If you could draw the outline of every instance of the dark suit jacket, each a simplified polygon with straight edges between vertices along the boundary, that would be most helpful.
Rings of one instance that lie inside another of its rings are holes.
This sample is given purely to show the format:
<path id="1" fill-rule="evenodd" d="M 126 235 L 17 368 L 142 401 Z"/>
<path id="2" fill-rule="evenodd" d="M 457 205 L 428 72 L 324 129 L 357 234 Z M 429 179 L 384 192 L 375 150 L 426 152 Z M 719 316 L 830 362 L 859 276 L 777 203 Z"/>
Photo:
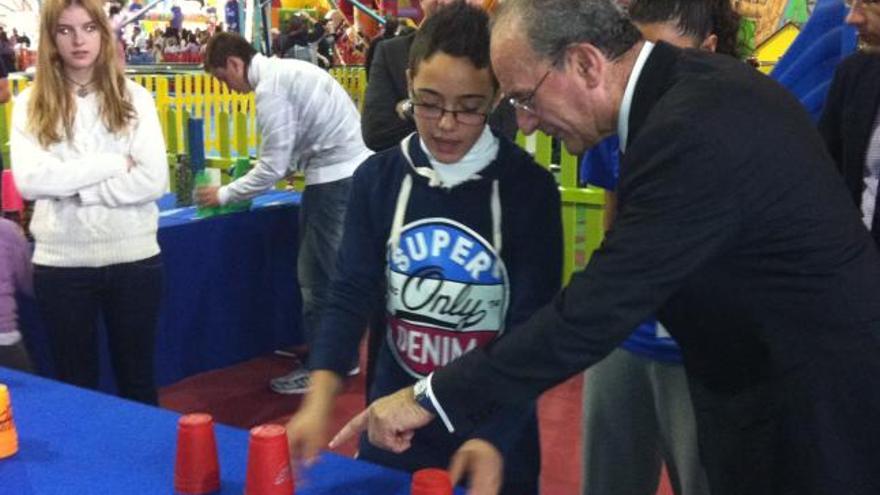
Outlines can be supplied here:
<path id="1" fill-rule="evenodd" d="M 484 350 L 474 350 L 433 375 L 433 390 L 455 426 L 465 432 L 503 404 L 528 400 L 600 360 L 623 341 L 637 324 L 655 312 L 682 347 L 697 417 L 701 455 L 715 495 L 880 494 L 880 308 L 880 257 L 828 156 L 821 139 L 802 106 L 781 86 L 732 58 L 676 49 L 660 42 L 649 57 L 636 85 L 629 122 L 628 148 L 621 163 L 618 216 L 604 243 L 552 304 L 538 311 L 525 325 Z"/>
<path id="2" fill-rule="evenodd" d="M 369 44 L 369 46 L 367 49 L 365 57 L 365 65 L 366 77 L 368 81 L 369 81 L 372 62 L 375 56 L 375 52 L 378 46 L 381 42 L 386 41 L 395 37 L 393 34 L 386 35 L 387 33 L 373 39 Z"/>
<path id="3" fill-rule="evenodd" d="M 404 137 L 415 131 L 415 123 L 411 120 L 401 120 L 395 111 L 395 107 L 398 102 L 408 97 L 406 75 L 409 53 L 415 33 L 382 41 L 376 46 L 373 60 L 369 71 L 370 78 L 367 85 L 361 123 L 363 136 L 366 145 L 376 152 L 396 146 Z M 513 141 L 517 130 L 515 110 L 504 100 L 491 115 L 489 121 L 490 126 Z"/>
<path id="4" fill-rule="evenodd" d="M 856 205 L 860 206 L 864 183 L 863 175 L 867 150 L 876 117 L 880 108 L 880 54 L 856 53 L 843 60 L 836 70 L 819 123 L 819 129 Z"/>
<path id="5" fill-rule="evenodd" d="M 377 45 L 370 69 L 370 78 L 367 85 L 361 123 L 364 141 L 369 148 L 375 151 L 380 151 L 397 145 L 401 139 L 415 130 L 414 122 L 399 119 L 395 111 L 395 105 L 407 97 L 406 71 L 408 64 L 408 53 L 414 38 L 414 33 L 383 41 Z"/>

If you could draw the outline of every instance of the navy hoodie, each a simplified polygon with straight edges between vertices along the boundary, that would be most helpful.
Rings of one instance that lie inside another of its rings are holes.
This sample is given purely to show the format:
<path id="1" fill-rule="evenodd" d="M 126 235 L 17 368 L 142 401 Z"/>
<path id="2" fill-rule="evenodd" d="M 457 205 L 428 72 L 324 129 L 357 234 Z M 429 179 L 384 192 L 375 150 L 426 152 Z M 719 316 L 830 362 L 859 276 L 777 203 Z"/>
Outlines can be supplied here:
<path id="1" fill-rule="evenodd" d="M 468 180 L 452 188 L 441 187 L 432 179 L 433 170 L 419 143 L 418 134 L 413 134 L 398 146 L 372 156 L 355 171 L 337 270 L 310 356 L 310 369 L 327 369 L 344 377 L 371 315 L 384 312 L 386 324 L 368 400 L 372 401 L 406 386 L 476 346 L 486 346 L 550 301 L 561 285 L 562 239 L 559 191 L 551 175 L 520 148 L 501 136 L 496 160 Z M 400 455 L 374 448 L 362 437 L 360 455 L 363 459 L 410 471 L 429 466 L 446 467 L 454 451 L 468 438 L 483 438 L 497 447 L 505 456 L 505 493 L 528 493 L 537 486 L 540 458 L 534 403 L 524 407 L 502 411 L 484 428 L 465 438 L 448 432 L 439 419 L 417 431 L 411 448 Z"/>

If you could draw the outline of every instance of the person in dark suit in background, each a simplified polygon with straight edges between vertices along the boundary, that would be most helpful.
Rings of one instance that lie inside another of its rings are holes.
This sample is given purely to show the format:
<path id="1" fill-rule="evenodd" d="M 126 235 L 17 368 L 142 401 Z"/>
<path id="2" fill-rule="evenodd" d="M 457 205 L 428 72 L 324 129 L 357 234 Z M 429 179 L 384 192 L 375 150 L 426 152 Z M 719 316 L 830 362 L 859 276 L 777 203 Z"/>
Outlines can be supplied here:
<path id="1" fill-rule="evenodd" d="M 622 11 L 609 0 L 506 0 L 497 13 L 492 34 L 492 63 L 502 89 L 516 106 L 519 126 L 527 133 L 539 129 L 563 139 L 569 152 L 579 153 L 617 130 L 622 148 L 617 217 L 602 245 L 558 297 L 517 330 L 486 348 L 473 350 L 414 385 L 373 403 L 331 442 L 331 448 L 368 426 L 371 443 L 396 451 L 406 450 L 415 429 L 439 415 L 457 435 L 468 432 L 503 406 L 526 401 L 597 362 L 619 345 L 635 325 L 654 312 L 681 346 L 695 410 L 700 454 L 714 495 L 875 495 L 880 492 L 880 357 L 880 256 L 837 174 L 820 137 L 804 108 L 784 88 L 733 58 L 644 41 Z M 499 475 L 490 465 L 471 463 L 472 480 Z"/>
<path id="2" fill-rule="evenodd" d="M 880 176 L 880 103 L 880 3 L 876 0 L 857 0 L 849 2 L 850 10 L 845 21 L 857 29 L 863 49 L 842 61 L 836 70 L 819 123 L 819 129 L 855 203 L 861 210 L 864 223 L 871 231 L 876 243 L 880 248 L 880 209 L 877 201 Z"/>
<path id="3" fill-rule="evenodd" d="M 376 46 L 369 72 L 369 78 L 361 118 L 361 123 L 364 141 L 371 150 L 380 151 L 396 146 L 404 138 L 416 130 L 413 120 L 407 114 L 407 109 L 404 103 L 408 100 L 406 70 L 409 64 L 409 50 L 414 38 L 414 33 L 383 41 Z M 491 115 L 489 121 L 490 127 L 500 132 L 506 137 L 514 139 L 517 128 L 513 108 L 502 102 Z M 425 18 L 429 17 L 436 8 L 449 2 L 449 0 L 422 0 L 421 5 Z M 469 0 L 477 6 L 482 6 L 481 0 Z"/>
<path id="4" fill-rule="evenodd" d="M 408 65 L 408 53 L 413 40 L 413 35 L 395 37 L 378 44 L 374 50 L 361 118 L 361 122 L 364 141 L 371 150 L 378 151 L 396 146 L 402 138 L 414 131 L 414 123 L 403 115 L 402 103 L 407 99 L 406 69 Z M 430 4 L 430 1 L 422 4 Z"/>
<path id="5" fill-rule="evenodd" d="M 371 40 L 365 56 L 365 68 L 367 80 L 369 80 L 370 72 L 370 67 L 375 54 L 375 51 L 379 43 L 394 38 L 397 34 L 397 30 L 399 25 L 399 21 L 397 17 L 390 15 L 385 16 L 385 22 L 382 28 L 382 33 Z"/>

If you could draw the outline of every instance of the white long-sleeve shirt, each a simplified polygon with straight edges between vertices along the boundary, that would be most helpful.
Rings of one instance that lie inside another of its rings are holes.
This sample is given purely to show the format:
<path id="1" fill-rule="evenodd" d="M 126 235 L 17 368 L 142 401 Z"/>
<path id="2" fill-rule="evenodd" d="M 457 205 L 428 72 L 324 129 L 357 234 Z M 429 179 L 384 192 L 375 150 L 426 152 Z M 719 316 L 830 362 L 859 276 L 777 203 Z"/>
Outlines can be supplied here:
<path id="1" fill-rule="evenodd" d="M 258 163 L 247 175 L 221 188 L 218 195 L 221 203 L 244 200 L 260 194 L 293 171 L 304 171 L 306 185 L 326 183 L 350 177 L 359 164 L 372 154 L 363 142 L 358 111 L 346 91 L 327 72 L 312 64 L 298 60 L 270 58 L 257 54 L 251 61 L 248 71 L 248 81 L 255 92 L 256 116 L 261 138 Z"/>
<path id="2" fill-rule="evenodd" d="M 168 169 L 165 144 L 153 98 L 143 87 L 127 80 L 125 84 L 138 115 L 127 132 L 112 134 L 102 122 L 97 93 L 75 98 L 77 106 L 72 141 L 63 140 L 46 148 L 41 146 L 27 127 L 27 104 L 32 91 L 28 88 L 16 98 L 13 110 L 11 137 L 11 158 L 14 177 L 23 197 L 36 201 L 31 227 L 36 242 L 33 260 L 35 264 L 64 267 L 97 267 L 140 260 L 160 253 L 156 235 L 158 224 L 158 209 L 155 202 L 168 188 Z M 134 166 L 129 170 L 128 156 L 134 160 Z"/>

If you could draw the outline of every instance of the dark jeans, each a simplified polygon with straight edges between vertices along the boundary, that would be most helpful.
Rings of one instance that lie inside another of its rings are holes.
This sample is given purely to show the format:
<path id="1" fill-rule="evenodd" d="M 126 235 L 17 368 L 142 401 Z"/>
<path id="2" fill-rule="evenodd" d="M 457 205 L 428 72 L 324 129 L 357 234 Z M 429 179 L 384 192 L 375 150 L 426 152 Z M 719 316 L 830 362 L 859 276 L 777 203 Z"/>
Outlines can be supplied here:
<path id="1" fill-rule="evenodd" d="M 305 340 L 309 348 L 319 327 L 319 310 L 328 304 L 329 284 L 336 272 L 337 255 L 342 239 L 345 215 L 347 208 L 352 179 L 347 178 L 338 181 L 307 186 L 303 193 L 299 217 L 300 246 L 297 263 L 298 279 L 301 290 L 303 305 L 302 309 Z"/>
<path id="2" fill-rule="evenodd" d="M 34 270 L 35 293 L 39 310 L 49 333 L 51 350 L 57 378 L 70 384 L 93 389 L 98 387 L 99 369 L 97 326 L 99 313 L 103 315 L 107 330 L 111 362 L 120 396 L 147 404 L 158 404 L 154 375 L 155 339 L 162 285 L 162 261 L 159 255 L 139 261 L 96 268 L 66 268 L 35 265 Z"/>

